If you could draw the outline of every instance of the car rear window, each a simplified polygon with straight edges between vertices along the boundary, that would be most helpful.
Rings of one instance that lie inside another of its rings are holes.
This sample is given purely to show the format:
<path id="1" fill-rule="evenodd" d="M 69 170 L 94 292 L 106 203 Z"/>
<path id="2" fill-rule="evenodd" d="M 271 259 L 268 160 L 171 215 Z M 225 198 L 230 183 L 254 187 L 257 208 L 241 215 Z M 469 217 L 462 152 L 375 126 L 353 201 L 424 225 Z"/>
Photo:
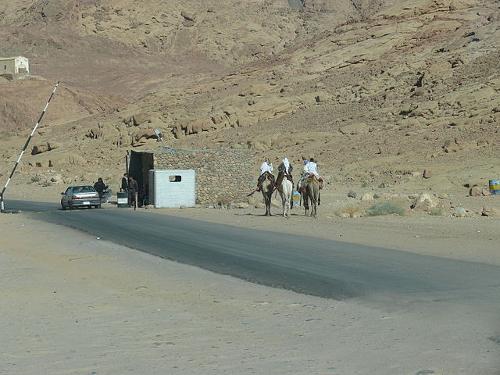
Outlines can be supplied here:
<path id="1" fill-rule="evenodd" d="M 95 189 L 91 186 L 76 186 L 78 187 L 73 187 L 73 193 L 88 193 L 95 192 Z"/>

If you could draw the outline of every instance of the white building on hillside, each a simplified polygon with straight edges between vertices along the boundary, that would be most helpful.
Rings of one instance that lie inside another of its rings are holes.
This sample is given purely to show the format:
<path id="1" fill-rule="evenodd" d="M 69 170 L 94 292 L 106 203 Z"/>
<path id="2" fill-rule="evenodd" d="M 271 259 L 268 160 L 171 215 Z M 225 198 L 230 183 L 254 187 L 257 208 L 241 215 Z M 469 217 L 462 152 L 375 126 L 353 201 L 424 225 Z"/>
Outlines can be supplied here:
<path id="1" fill-rule="evenodd" d="M 14 75 L 21 74 L 30 74 L 29 67 L 29 61 L 26 57 L 18 56 L 16 57 L 0 57 L 0 74 L 10 74 Z"/>

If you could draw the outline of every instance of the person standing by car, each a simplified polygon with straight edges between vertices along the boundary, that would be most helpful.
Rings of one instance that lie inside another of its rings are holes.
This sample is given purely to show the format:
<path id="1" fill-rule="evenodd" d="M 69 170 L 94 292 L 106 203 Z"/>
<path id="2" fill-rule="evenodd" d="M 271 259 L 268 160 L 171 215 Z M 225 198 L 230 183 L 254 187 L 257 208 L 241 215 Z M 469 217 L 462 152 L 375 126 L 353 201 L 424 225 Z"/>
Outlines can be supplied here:
<path id="1" fill-rule="evenodd" d="M 125 173 L 122 178 L 121 183 L 121 191 L 126 192 L 128 191 L 128 175 L 129 174 Z"/>
<path id="2" fill-rule="evenodd" d="M 104 195 L 105 190 L 109 187 L 108 186 L 104 184 L 102 178 L 98 178 L 98 181 L 94 184 L 94 188 L 97 192 L 98 193 L 101 204 L 102 204 L 102 200 Z"/>
<path id="3" fill-rule="evenodd" d="M 129 200 L 129 204 L 134 207 L 134 210 L 136 210 L 137 206 L 138 184 L 136 180 L 131 176 L 130 175 L 128 184 Z"/>

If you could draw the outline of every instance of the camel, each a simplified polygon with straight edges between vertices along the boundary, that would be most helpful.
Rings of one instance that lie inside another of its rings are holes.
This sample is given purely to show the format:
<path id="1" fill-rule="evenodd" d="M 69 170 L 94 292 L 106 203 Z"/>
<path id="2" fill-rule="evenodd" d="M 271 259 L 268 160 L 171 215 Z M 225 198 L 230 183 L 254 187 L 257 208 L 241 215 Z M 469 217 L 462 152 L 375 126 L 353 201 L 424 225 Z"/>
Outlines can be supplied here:
<path id="1" fill-rule="evenodd" d="M 304 204 L 305 211 L 305 215 L 309 217 L 309 208 L 310 210 L 309 204 L 311 204 L 311 209 L 310 216 L 317 217 L 317 206 L 319 203 L 320 183 L 314 175 L 307 178 L 304 182 L 301 188 L 302 199 Z"/>
<path id="2" fill-rule="evenodd" d="M 291 181 L 287 178 L 282 178 L 282 181 L 280 186 L 278 186 L 278 191 L 280 195 L 282 201 L 283 213 L 283 217 L 289 217 L 290 213 L 291 201 L 293 189 L 293 185 Z"/>
<path id="3" fill-rule="evenodd" d="M 266 211 L 265 216 L 271 216 L 271 203 L 272 195 L 274 191 L 274 177 L 271 173 L 267 172 L 266 171 L 266 175 L 263 180 L 261 189 L 264 200 Z"/>

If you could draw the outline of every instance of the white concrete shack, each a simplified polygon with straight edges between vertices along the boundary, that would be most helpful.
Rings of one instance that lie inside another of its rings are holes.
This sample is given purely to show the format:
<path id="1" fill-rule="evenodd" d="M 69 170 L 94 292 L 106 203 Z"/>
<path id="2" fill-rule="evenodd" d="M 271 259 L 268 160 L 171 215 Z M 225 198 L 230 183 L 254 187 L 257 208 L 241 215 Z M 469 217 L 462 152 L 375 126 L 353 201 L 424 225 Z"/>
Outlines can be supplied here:
<path id="1" fill-rule="evenodd" d="M 29 74 L 30 72 L 29 66 L 29 62 L 28 58 L 21 56 L 15 57 L 0 57 L 0 75 L 3 74 L 19 75 L 20 74 Z"/>
<path id="2" fill-rule="evenodd" d="M 174 169 L 168 170 L 155 170 L 149 170 L 149 202 L 156 208 L 169 208 L 194 207 L 196 203 L 196 175 L 194 170 L 178 170 Z"/>

